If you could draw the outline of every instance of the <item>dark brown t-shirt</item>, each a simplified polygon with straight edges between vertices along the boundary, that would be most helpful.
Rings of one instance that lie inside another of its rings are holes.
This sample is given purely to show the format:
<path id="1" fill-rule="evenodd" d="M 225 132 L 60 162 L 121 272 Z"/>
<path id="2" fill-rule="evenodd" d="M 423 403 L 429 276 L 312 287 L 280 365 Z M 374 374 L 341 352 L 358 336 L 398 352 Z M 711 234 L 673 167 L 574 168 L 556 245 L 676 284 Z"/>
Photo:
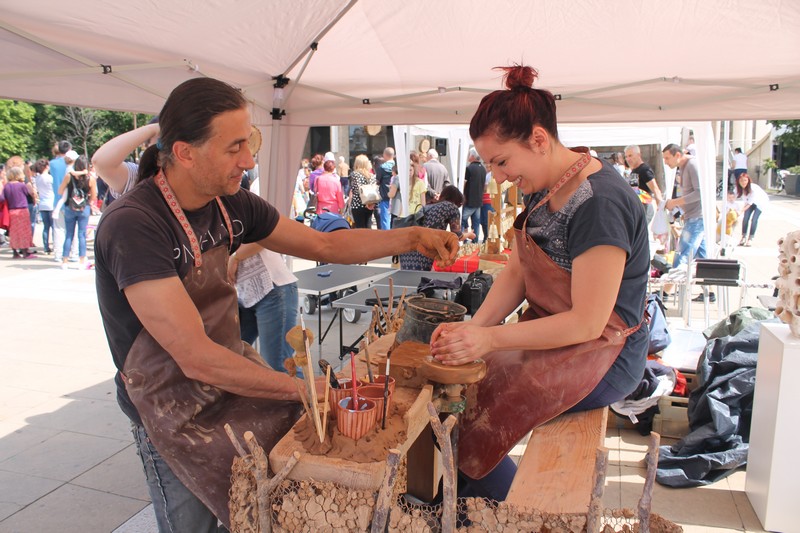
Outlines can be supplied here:
<path id="1" fill-rule="evenodd" d="M 152 179 L 147 179 L 115 201 L 103 215 L 97 229 L 95 244 L 96 287 L 100 311 L 113 359 L 118 370 L 122 369 L 129 350 L 143 327 L 125 297 L 123 289 L 140 282 L 177 276 L 182 280 L 188 273 L 193 263 L 192 250 L 186 235 Z M 242 244 L 262 240 L 273 231 L 279 219 L 279 212 L 264 200 L 242 188 L 235 195 L 221 198 L 231 220 L 233 235 L 232 252 Z M 202 253 L 220 245 L 228 248 L 231 237 L 216 201 L 212 201 L 201 209 L 185 213 L 200 243 Z M 116 379 L 118 401 L 123 411 L 135 422 L 141 423 L 118 372 Z"/>

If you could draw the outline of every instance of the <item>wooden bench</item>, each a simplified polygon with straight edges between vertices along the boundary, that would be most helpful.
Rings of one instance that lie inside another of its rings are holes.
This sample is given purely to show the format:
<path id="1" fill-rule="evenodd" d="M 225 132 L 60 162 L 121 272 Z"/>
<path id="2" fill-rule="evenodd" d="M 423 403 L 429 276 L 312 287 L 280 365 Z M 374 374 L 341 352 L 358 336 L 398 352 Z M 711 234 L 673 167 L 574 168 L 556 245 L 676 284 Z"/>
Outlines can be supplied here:
<path id="1" fill-rule="evenodd" d="M 594 482 L 596 451 L 598 447 L 603 447 L 608 415 L 608 407 L 585 412 L 563 414 L 532 431 L 526 450 L 521 460 L 506 501 L 524 509 L 534 509 L 551 513 L 587 513 Z"/>

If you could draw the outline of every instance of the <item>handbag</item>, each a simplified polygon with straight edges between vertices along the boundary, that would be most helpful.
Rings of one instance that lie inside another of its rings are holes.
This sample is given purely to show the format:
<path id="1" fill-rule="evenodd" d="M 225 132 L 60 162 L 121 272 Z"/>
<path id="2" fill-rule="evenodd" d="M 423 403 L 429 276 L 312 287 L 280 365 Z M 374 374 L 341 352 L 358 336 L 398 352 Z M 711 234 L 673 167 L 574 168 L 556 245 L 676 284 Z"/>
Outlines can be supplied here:
<path id="1" fill-rule="evenodd" d="M 391 224 L 391 228 L 394 229 L 417 226 L 424 227 L 426 208 L 424 206 L 413 214 L 403 217 L 398 217 L 393 220 Z"/>
<path id="2" fill-rule="evenodd" d="M 655 212 L 652 224 L 652 233 L 655 235 L 664 235 L 668 234 L 670 230 L 669 225 L 667 218 L 667 213 L 661 204 Z"/>
<path id="3" fill-rule="evenodd" d="M 417 293 L 423 295 L 428 298 L 433 298 L 451 301 L 455 301 L 462 287 L 463 281 L 462 277 L 457 277 L 451 281 L 433 278 L 421 277 L 417 289 Z"/>
<path id="4" fill-rule="evenodd" d="M 359 186 L 359 194 L 361 201 L 363 205 L 374 203 L 379 203 L 381 199 L 378 185 L 375 183 L 367 183 Z"/>
<path id="5" fill-rule="evenodd" d="M 480 270 L 470 273 L 459 291 L 455 301 L 467 308 L 469 314 L 473 316 L 487 296 L 493 284 L 493 278 L 491 274 L 487 274 Z"/>

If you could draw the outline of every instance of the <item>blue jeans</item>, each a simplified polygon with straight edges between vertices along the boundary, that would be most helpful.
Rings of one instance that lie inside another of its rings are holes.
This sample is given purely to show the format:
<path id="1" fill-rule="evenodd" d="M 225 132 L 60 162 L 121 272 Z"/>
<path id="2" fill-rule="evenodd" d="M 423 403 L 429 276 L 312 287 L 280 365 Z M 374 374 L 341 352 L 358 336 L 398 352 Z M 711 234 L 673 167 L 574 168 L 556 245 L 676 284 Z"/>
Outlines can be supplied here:
<path id="1" fill-rule="evenodd" d="M 79 252 L 79 257 L 86 257 L 86 235 L 91 209 L 88 205 L 82 212 L 74 211 L 65 205 L 62 211 L 64 217 L 66 232 L 62 255 L 65 259 L 69 257 L 76 226 L 77 225 L 78 230 Z"/>
<path id="2" fill-rule="evenodd" d="M 480 220 L 480 224 L 483 232 L 482 242 L 486 242 L 488 239 L 488 221 L 490 212 L 495 212 L 495 210 L 491 204 L 483 204 L 481 208 Z"/>
<path id="3" fill-rule="evenodd" d="M 42 240 L 44 249 L 47 252 L 51 250 L 50 245 L 49 236 L 52 226 L 53 222 L 52 217 L 52 211 L 40 211 L 40 213 L 43 224 Z"/>
<path id="4" fill-rule="evenodd" d="M 138 453 L 143 465 L 144 472 L 158 527 L 160 532 L 227 532 L 226 528 L 219 526 L 216 516 L 177 478 L 152 444 L 143 426 L 132 424 L 132 430 Z"/>
<path id="5" fill-rule="evenodd" d="M 260 355 L 269 366 L 278 371 L 286 371 L 283 365 L 284 360 L 293 356 L 293 350 L 285 339 L 286 333 L 297 324 L 297 319 L 299 304 L 297 284 L 293 282 L 282 286 L 276 286 L 261 300 L 250 308 L 239 307 L 241 335 L 242 340 L 251 344 L 258 338 Z"/>
<path id="6" fill-rule="evenodd" d="M 680 239 L 678 250 L 673 262 L 673 267 L 687 264 L 694 258 L 706 258 L 707 254 L 705 246 L 704 224 L 702 218 L 695 218 L 686 220 Z"/>
<path id="7" fill-rule="evenodd" d="M 481 207 L 468 207 L 464 206 L 462 209 L 462 217 L 461 221 L 462 231 L 466 231 L 468 226 L 468 221 L 471 221 L 471 225 L 472 231 L 476 234 L 472 242 L 475 243 L 479 242 L 479 229 L 481 214 Z"/>
<path id="8" fill-rule="evenodd" d="M 33 237 L 35 231 L 35 227 L 38 213 L 39 213 L 39 209 L 38 204 L 28 204 L 28 208 L 30 217 L 31 227 L 31 233 Z"/>
<path id="9" fill-rule="evenodd" d="M 762 211 L 753 203 L 744 213 L 744 216 L 742 228 L 742 237 L 745 238 L 749 236 L 750 240 L 754 237 L 757 227 L 758 220 Z M 749 234 L 747 231 L 751 216 L 752 218 L 752 222 L 749 229 Z"/>
<path id="10" fill-rule="evenodd" d="M 390 200 L 381 200 L 378 206 L 379 210 L 378 229 L 391 229 L 391 221 Z"/>

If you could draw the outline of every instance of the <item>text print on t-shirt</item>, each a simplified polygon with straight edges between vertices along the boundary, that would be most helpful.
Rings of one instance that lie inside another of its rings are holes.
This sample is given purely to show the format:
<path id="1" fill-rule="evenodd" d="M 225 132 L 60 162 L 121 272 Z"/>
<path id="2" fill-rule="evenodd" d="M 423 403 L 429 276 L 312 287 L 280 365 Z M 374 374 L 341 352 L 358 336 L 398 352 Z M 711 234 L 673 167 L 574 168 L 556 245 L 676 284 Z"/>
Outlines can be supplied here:
<path id="1" fill-rule="evenodd" d="M 218 231 L 213 233 L 211 229 L 199 236 L 201 253 L 206 251 L 218 245 L 226 238 L 228 231 L 223 221 L 219 226 Z M 181 246 L 174 248 L 174 260 L 181 260 L 184 264 L 189 263 L 194 261 L 194 256 L 191 247 L 188 243 L 181 243 Z M 234 234 L 233 238 L 241 236 L 245 230 L 242 221 L 238 219 L 231 219 L 231 223 Z"/>

